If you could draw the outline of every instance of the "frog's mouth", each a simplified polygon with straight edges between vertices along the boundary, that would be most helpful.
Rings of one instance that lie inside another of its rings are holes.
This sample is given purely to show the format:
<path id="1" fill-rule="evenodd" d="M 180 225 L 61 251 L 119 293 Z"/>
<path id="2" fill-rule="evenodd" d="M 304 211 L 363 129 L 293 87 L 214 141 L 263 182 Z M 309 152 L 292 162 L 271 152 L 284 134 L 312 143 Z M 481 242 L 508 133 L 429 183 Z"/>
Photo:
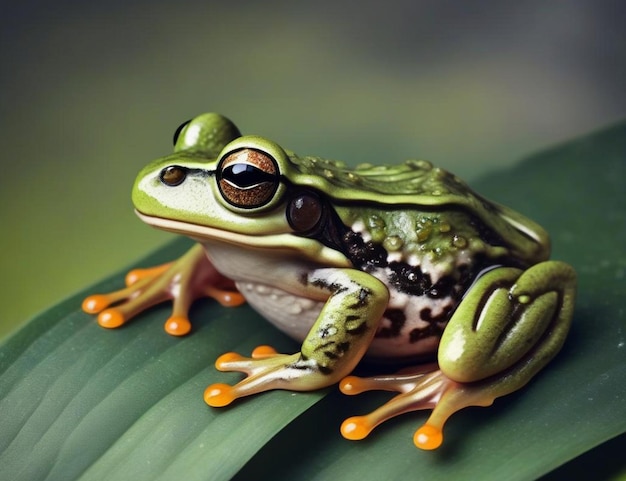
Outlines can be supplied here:
<path id="1" fill-rule="evenodd" d="M 170 232 L 187 236 L 202 244 L 208 241 L 216 241 L 251 249 L 272 250 L 272 251 L 283 250 L 295 251 L 304 257 L 308 257 L 318 262 L 326 262 L 336 266 L 351 267 L 350 261 L 340 252 L 325 246 L 321 243 L 315 241 L 314 246 L 309 243 L 303 248 L 302 239 L 290 233 L 263 235 L 252 235 L 223 230 L 201 225 L 154 216 L 146 215 L 135 209 L 136 215 L 144 222 L 150 226 Z"/>

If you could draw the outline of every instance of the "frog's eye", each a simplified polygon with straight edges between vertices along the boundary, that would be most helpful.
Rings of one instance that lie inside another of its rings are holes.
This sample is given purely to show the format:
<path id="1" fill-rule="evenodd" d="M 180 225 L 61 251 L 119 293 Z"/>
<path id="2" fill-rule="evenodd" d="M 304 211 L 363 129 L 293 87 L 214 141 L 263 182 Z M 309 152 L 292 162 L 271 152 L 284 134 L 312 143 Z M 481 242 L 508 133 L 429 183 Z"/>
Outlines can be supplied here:
<path id="1" fill-rule="evenodd" d="M 161 171 L 159 177 L 162 183 L 168 186 L 174 187 L 180 185 L 185 179 L 187 175 L 187 169 L 179 166 L 173 165 L 165 168 Z"/>
<path id="2" fill-rule="evenodd" d="M 261 207 L 270 202 L 279 186 L 280 180 L 279 172 L 276 160 L 266 153 L 253 149 L 243 149 L 229 153 L 221 160 L 217 170 L 217 178 L 218 186 L 223 198 L 229 203 L 239 208 L 252 209 Z"/>
<path id="3" fill-rule="evenodd" d="M 176 146 L 179 137 L 184 128 L 191 122 L 191 118 L 181 124 L 176 130 L 173 137 L 173 145 Z"/>

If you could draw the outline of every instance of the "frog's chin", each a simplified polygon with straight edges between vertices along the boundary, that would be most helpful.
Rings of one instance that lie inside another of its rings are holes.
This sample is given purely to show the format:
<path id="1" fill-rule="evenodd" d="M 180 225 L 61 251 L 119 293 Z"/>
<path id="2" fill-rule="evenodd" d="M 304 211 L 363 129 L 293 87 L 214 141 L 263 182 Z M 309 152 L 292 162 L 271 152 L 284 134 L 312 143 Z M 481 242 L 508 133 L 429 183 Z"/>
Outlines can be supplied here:
<path id="1" fill-rule="evenodd" d="M 316 251 L 311 249 L 311 244 L 303 253 L 302 239 L 289 233 L 262 235 L 252 235 L 228 231 L 206 226 L 144 214 L 135 209 L 136 214 L 144 223 L 159 229 L 187 236 L 201 243 L 221 242 L 250 249 L 275 250 L 291 250 L 300 252 L 318 261 L 326 262 L 330 265 L 350 267 L 351 263 L 343 254 L 318 243 Z"/>

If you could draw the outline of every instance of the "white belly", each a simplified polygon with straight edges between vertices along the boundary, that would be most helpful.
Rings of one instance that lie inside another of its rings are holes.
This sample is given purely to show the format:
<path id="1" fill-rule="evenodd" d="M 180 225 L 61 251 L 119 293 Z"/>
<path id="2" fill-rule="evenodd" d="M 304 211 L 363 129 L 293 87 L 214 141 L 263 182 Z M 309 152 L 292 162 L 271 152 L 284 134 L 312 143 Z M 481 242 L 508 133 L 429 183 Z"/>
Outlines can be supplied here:
<path id="1" fill-rule="evenodd" d="M 253 252 L 248 256 L 242 254 L 239 248 L 225 244 L 207 244 L 207 251 L 212 262 L 220 272 L 235 281 L 239 290 L 253 308 L 279 329 L 297 341 L 302 342 L 316 321 L 326 299 L 310 299 L 310 295 L 319 295 L 319 291 L 311 292 L 299 281 L 299 274 L 314 266 L 303 266 L 299 258 L 290 257 L 276 249 L 259 255 Z M 450 298 L 437 300 L 423 296 L 414 296 L 390 290 L 390 301 L 384 317 L 380 320 L 378 330 L 367 351 L 368 357 L 394 360 L 436 353 L 440 335 L 447 318 L 444 314 L 453 307 Z M 385 283 L 387 273 L 382 270 L 373 273 Z M 429 311 L 432 317 L 439 318 L 441 322 L 424 319 L 424 311 Z"/>

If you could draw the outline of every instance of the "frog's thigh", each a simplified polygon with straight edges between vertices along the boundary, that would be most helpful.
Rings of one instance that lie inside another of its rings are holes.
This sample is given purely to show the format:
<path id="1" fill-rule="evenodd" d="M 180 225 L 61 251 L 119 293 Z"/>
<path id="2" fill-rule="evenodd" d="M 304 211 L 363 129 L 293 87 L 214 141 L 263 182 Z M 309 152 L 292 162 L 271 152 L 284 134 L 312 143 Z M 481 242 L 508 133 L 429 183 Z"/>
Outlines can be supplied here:
<path id="1" fill-rule="evenodd" d="M 505 383 L 498 388 L 503 391 L 499 395 L 514 391 L 522 386 L 558 352 L 562 345 L 570 326 L 575 294 L 575 273 L 569 265 L 556 261 L 546 261 L 531 267 L 525 271 L 513 268 L 497 268 L 486 273 L 474 283 L 453 315 L 442 337 L 438 355 L 439 364 L 443 373 L 452 380 L 465 383 L 481 380 L 501 373 Z"/>
<path id="2" fill-rule="evenodd" d="M 309 361 L 313 361 L 320 371 L 337 380 L 349 373 L 363 356 L 372 340 L 389 300 L 389 292 L 385 285 L 373 276 L 359 270 L 343 268 L 315 270 L 307 276 L 306 283 L 309 288 L 330 292 L 329 296 L 317 319 L 302 344 L 301 351 L 303 358 Z"/>

